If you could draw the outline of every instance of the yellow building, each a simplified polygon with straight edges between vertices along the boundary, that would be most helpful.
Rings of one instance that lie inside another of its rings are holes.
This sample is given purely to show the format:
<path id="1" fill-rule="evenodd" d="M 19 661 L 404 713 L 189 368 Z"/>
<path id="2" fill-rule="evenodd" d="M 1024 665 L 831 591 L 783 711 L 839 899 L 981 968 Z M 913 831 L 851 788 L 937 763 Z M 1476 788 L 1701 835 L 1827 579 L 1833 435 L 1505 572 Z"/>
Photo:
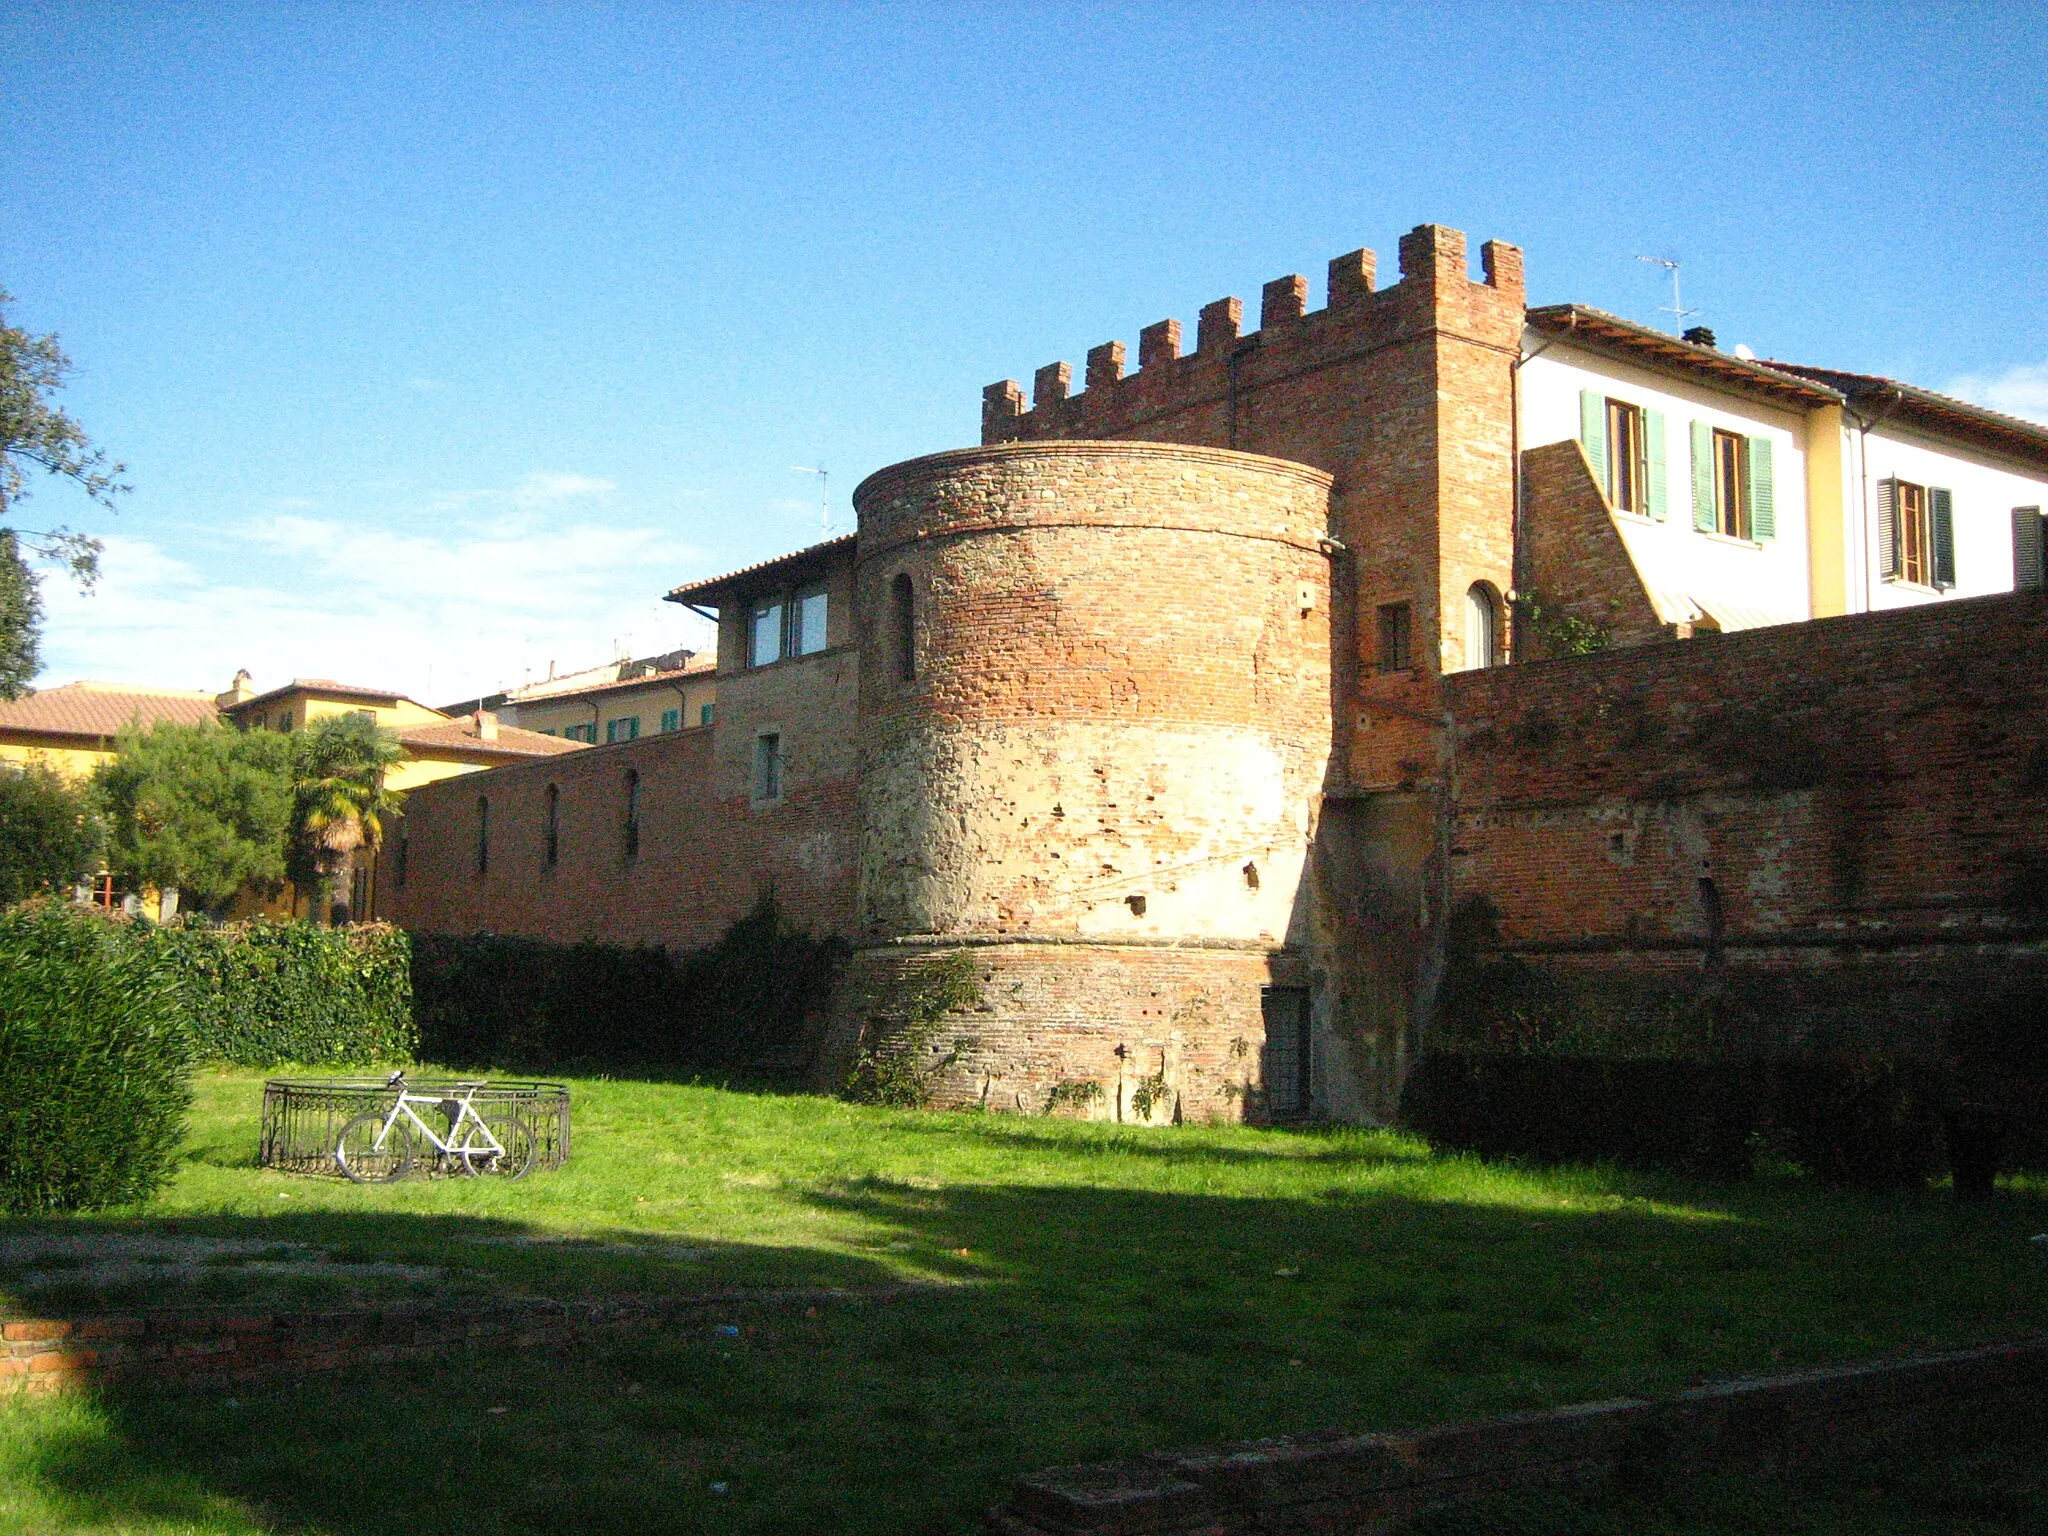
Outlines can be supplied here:
<path id="1" fill-rule="evenodd" d="M 716 656 L 684 654 L 682 665 L 665 667 L 652 663 L 621 664 L 620 676 L 571 688 L 525 690 L 507 697 L 503 712 L 522 729 L 587 744 L 606 744 L 711 724 L 716 694 Z"/>
<path id="2" fill-rule="evenodd" d="M 30 693 L 15 701 L 0 701 L 0 763 L 23 765 L 36 760 L 71 778 L 82 779 L 114 756 L 119 732 L 134 725 L 146 729 L 158 723 L 194 724 L 219 718 L 214 697 L 206 692 L 81 681 Z"/>
<path id="3" fill-rule="evenodd" d="M 247 671 L 237 673 L 233 687 L 214 698 L 220 714 L 241 729 L 293 731 L 325 716 L 355 714 L 393 731 L 406 757 L 387 774 L 387 787 L 400 795 L 422 784 L 481 769 L 579 749 L 581 742 L 500 724 L 496 715 L 486 710 L 455 718 L 396 692 L 360 687 L 324 679 L 296 679 L 288 685 L 259 694 L 253 691 Z"/>

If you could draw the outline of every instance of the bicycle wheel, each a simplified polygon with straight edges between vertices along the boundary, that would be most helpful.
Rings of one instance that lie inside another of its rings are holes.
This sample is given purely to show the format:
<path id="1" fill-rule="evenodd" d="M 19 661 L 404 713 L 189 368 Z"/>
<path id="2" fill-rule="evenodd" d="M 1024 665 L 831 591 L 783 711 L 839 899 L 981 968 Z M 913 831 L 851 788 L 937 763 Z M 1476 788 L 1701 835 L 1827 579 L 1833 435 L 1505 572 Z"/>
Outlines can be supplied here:
<path id="1" fill-rule="evenodd" d="M 370 1111 L 356 1117 L 345 1125 L 336 1142 L 334 1156 L 339 1169 L 351 1180 L 358 1183 L 389 1182 L 404 1178 L 411 1171 L 415 1150 L 415 1136 L 412 1126 L 403 1118 L 392 1124 L 388 1136 L 384 1136 L 386 1115 Z M 383 1136 L 383 1146 L 378 1145 L 379 1136 Z"/>
<path id="2" fill-rule="evenodd" d="M 538 1138 L 529 1122 L 522 1116 L 514 1114 L 493 1127 L 493 1132 L 504 1148 L 483 1170 L 495 1176 L 513 1180 L 524 1178 L 531 1169 L 537 1155 Z"/>

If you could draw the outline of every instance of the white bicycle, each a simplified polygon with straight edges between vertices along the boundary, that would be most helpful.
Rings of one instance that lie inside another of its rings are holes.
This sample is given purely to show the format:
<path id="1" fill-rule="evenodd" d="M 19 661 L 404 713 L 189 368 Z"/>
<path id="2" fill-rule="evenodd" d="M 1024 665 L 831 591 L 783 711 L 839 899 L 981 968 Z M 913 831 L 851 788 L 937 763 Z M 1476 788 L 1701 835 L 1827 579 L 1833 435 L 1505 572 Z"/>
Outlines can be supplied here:
<path id="1" fill-rule="evenodd" d="M 458 1081 L 443 1093 L 409 1093 L 403 1071 L 393 1073 L 385 1086 L 397 1091 L 389 1112 L 368 1111 L 346 1122 L 335 1144 L 334 1159 L 341 1172 L 356 1183 L 391 1182 L 407 1177 L 426 1146 L 438 1167 L 472 1177 L 487 1174 L 517 1180 L 529 1173 L 537 1152 L 537 1139 L 530 1124 L 515 1111 L 497 1122 L 495 1128 L 480 1115 L 471 1100 L 486 1083 Z M 431 1106 L 446 1123 L 446 1137 L 437 1133 L 415 1106 Z"/>

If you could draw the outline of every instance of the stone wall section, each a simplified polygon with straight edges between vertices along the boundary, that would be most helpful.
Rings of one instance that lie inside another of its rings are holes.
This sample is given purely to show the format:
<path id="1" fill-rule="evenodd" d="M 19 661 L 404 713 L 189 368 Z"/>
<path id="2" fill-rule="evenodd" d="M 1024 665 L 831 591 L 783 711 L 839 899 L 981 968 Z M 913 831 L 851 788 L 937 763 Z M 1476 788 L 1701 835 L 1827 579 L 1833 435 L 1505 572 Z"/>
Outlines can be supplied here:
<path id="1" fill-rule="evenodd" d="M 1806 1031 L 1853 1019 L 1889 1044 L 1909 1044 L 1930 1025 L 1926 991 L 2048 969 L 2048 597 L 2023 593 L 1642 646 L 1452 679 L 1446 693 L 1456 725 L 1450 901 L 1484 904 L 1497 921 L 1497 951 L 1614 980 L 1674 980 L 1713 990 L 1744 969 L 1788 973 L 1804 992 L 1781 1024 Z"/>
<path id="2" fill-rule="evenodd" d="M 1571 439 L 1532 450 L 1524 455 L 1525 561 L 1527 586 L 1548 620 L 1573 619 L 1606 637 L 1608 645 L 1629 646 L 1674 638 L 1673 627 L 1662 621 L 1614 521 L 1614 514 L 1591 472 L 1581 443 Z M 1542 634 L 1527 638 L 1522 659 L 1540 659 L 1546 649 Z"/>

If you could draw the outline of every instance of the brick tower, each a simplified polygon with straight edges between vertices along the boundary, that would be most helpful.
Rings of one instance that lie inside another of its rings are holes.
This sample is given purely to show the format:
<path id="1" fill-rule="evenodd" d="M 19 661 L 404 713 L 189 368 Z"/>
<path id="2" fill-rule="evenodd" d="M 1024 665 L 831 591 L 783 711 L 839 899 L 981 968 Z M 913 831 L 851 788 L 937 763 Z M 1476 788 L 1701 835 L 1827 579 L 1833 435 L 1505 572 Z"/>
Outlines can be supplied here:
<path id="1" fill-rule="evenodd" d="M 1239 452 L 1147 442 L 1043 441 L 947 452 L 881 470 L 854 493 L 860 524 L 855 610 L 860 616 L 860 947 L 848 982 L 839 1038 L 865 1030 L 871 1043 L 901 1023 L 890 1003 L 936 952 L 967 951 L 982 1002 L 936 1037 L 906 1047 L 947 1063 L 934 1101 L 1037 1111 L 1052 1102 L 1119 1119 L 1232 1116 L 1264 1109 L 1260 1053 L 1276 994 L 1307 1003 L 1305 869 L 1331 750 L 1329 477 L 1309 467 Z"/>

